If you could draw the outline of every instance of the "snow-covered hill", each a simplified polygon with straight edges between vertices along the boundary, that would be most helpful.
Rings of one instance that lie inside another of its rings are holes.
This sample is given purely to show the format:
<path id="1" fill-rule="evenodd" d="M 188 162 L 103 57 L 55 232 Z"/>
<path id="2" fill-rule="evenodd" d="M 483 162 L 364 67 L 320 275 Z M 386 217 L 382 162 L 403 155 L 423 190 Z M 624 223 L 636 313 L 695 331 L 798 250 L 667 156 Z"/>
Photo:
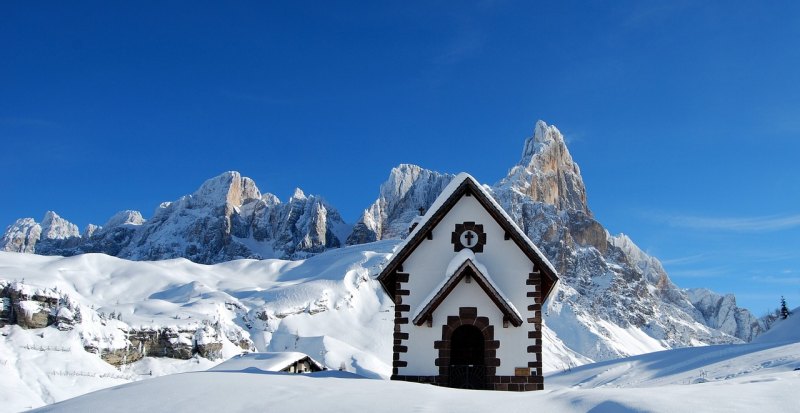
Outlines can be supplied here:
<path id="1" fill-rule="evenodd" d="M 333 368 L 342 367 L 366 377 L 387 378 L 391 374 L 392 318 L 391 303 L 374 278 L 399 241 L 391 240 L 327 251 L 306 260 L 239 260 L 208 266 L 181 259 L 143 262 L 125 260 L 101 254 L 86 254 L 70 257 L 56 257 L 0 252 L 0 295 L 6 310 L 0 316 L 0 334 L 0 399 L 4 406 L 31 407 L 59 401 L 90 390 L 165 373 L 205 368 L 246 349 L 265 351 L 301 351 Z M 549 371 L 590 361 L 567 348 L 552 330 L 545 329 L 545 369 Z M 23 330 L 21 319 L 31 320 Z M 117 370 L 102 360 L 120 366 Z"/>
<path id="2" fill-rule="evenodd" d="M 123 412 L 149 410 L 177 412 L 206 411 L 247 412 L 257 410 L 314 412 L 319 411 L 360 411 L 383 412 L 432 411 L 441 412 L 480 411 L 530 412 L 533 405 L 538 410 L 565 412 L 748 412 L 752 411 L 799 412 L 800 407 L 795 397 L 800 388 L 800 336 L 796 329 L 786 329 L 780 338 L 790 337 L 794 342 L 764 340 L 758 343 L 712 346 L 671 350 L 589 365 L 546 376 L 544 391 L 523 393 L 490 392 L 441 388 L 426 384 L 361 379 L 349 373 L 335 371 L 298 375 L 283 373 L 267 373 L 245 368 L 240 371 L 210 371 L 174 375 L 100 391 L 44 408 L 38 411 L 78 412 L 108 410 Z"/>
<path id="3" fill-rule="evenodd" d="M 0 291 L 17 290 L 13 304 L 9 296 L 2 299 L 5 308 L 19 306 L 28 318 L 43 310 L 47 315 L 56 313 L 59 321 L 49 327 L 24 329 L 13 323 L 0 328 L 0 400 L 6 412 L 60 401 L 92 390 L 170 373 L 204 369 L 247 348 L 262 351 L 303 351 L 334 369 L 342 368 L 370 378 L 386 378 L 390 373 L 392 319 L 389 301 L 373 279 L 399 242 L 391 240 L 333 250 L 302 261 L 266 260 L 239 260 L 208 266 L 181 259 L 145 262 L 125 260 L 101 254 L 87 254 L 71 257 L 54 257 L 0 252 Z M 574 343 L 578 328 L 545 316 L 544 368 L 551 373 L 592 361 L 571 349 L 565 342 Z M 636 354 L 652 350 L 641 344 L 645 339 L 615 325 L 600 324 L 614 335 L 607 341 L 621 352 Z M 82 314 L 79 321 L 62 314 L 66 306 Z M 52 297 L 53 308 L 44 308 L 48 303 L 35 301 L 34 297 Z M 10 321 L 7 309 L 0 317 L 0 324 Z M 154 334 L 160 338 L 149 342 L 141 335 Z M 778 322 L 774 335 L 790 322 Z M 117 369 L 102 360 L 118 363 Z M 169 350 L 171 358 L 159 357 Z"/>

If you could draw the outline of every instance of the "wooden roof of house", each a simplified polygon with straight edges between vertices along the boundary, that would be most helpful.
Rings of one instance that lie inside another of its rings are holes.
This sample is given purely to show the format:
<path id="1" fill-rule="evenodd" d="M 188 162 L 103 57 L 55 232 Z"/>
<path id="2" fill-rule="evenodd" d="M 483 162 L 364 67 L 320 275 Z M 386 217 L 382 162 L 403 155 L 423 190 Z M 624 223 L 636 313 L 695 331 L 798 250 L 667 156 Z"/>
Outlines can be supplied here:
<path id="1" fill-rule="evenodd" d="M 269 372 L 279 372 L 287 368 L 296 362 L 307 361 L 318 370 L 325 370 L 324 365 L 315 360 L 306 354 L 301 352 L 257 352 L 255 353 L 244 353 L 233 357 L 210 369 L 213 371 L 241 371 L 251 369 L 259 370 Z"/>

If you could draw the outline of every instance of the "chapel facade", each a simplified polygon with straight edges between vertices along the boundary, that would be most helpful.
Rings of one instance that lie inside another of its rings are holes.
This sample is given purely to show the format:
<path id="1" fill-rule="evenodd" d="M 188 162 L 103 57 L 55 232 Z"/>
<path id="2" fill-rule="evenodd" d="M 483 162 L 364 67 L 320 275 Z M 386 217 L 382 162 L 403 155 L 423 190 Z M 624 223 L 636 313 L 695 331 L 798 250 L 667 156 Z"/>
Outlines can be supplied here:
<path id="1" fill-rule="evenodd" d="M 392 379 L 426 383 L 459 388 L 519 391 L 540 390 L 544 387 L 542 371 L 542 306 L 558 280 L 556 272 L 546 258 L 477 181 L 468 174 L 459 174 L 447 187 L 398 248 L 378 278 L 383 288 L 395 302 L 393 361 Z"/>

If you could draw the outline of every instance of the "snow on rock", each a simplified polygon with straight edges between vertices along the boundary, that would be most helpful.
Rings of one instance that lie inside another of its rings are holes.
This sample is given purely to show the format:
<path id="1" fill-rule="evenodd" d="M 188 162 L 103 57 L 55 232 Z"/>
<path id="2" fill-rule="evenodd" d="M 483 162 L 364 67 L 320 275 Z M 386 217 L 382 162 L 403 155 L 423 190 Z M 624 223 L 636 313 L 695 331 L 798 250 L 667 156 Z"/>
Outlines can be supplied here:
<path id="1" fill-rule="evenodd" d="M 81 237 L 85 239 L 90 237 L 94 235 L 94 233 L 101 229 L 102 229 L 102 227 L 94 224 L 88 224 L 81 235 Z"/>
<path id="2" fill-rule="evenodd" d="M 148 221 L 138 211 L 126 210 L 113 215 L 103 227 L 88 226 L 81 237 L 76 227 L 51 212 L 47 213 L 41 225 L 29 218 L 23 219 L 8 227 L 0 244 L 1 249 L 8 251 L 67 256 L 96 252 L 136 260 L 156 260 L 183 257 L 196 262 L 210 264 L 241 258 L 304 258 L 328 249 L 342 246 L 351 229 L 343 220 L 337 211 L 319 196 L 304 194 L 299 188 L 285 205 L 274 195 L 261 193 L 252 179 L 241 176 L 238 172 L 230 171 L 205 181 L 196 191 L 173 202 L 162 203 Z"/>
<path id="3" fill-rule="evenodd" d="M 115 228 L 124 225 L 142 225 L 145 221 L 140 212 L 132 210 L 125 210 L 117 213 L 110 218 L 105 224 L 102 228 L 108 229 L 109 228 Z"/>
<path id="4" fill-rule="evenodd" d="M 391 170 L 389 177 L 386 182 L 381 185 L 379 197 L 362 215 L 355 225 L 352 232 L 347 238 L 347 245 L 360 244 L 385 239 L 402 238 L 406 236 L 410 227 L 410 222 L 418 216 L 420 208 L 426 211 L 451 180 L 455 177 L 450 174 L 444 174 L 424 169 L 416 165 L 402 164 Z"/>
<path id="5" fill-rule="evenodd" d="M 45 239 L 56 239 L 61 240 L 81 236 L 77 226 L 62 218 L 53 211 L 47 211 L 42 221 L 42 232 L 41 236 Z"/>
<path id="6" fill-rule="evenodd" d="M 228 171 L 204 182 L 199 189 L 191 195 L 180 199 L 194 208 L 206 206 L 215 207 L 229 205 L 242 205 L 245 201 L 253 199 L 259 199 L 261 195 L 253 180 L 249 178 L 241 176 L 238 172 L 232 171 Z"/>
<path id="7" fill-rule="evenodd" d="M 696 319 L 708 326 L 719 330 L 733 336 L 741 338 L 746 341 L 750 341 L 763 331 L 767 330 L 763 322 L 754 316 L 747 310 L 740 308 L 736 305 L 736 297 L 732 294 L 721 295 L 703 288 L 685 290 L 687 296 L 699 315 Z"/>
<path id="8" fill-rule="evenodd" d="M 40 225 L 32 218 L 19 219 L 13 224 L 7 228 L 0 243 L 1 250 L 6 251 L 29 253 L 49 250 L 53 245 L 76 246 L 80 240 L 80 233 L 77 226 L 62 218 L 53 211 L 47 211 Z"/>
<path id="9" fill-rule="evenodd" d="M 30 253 L 34 253 L 36 243 L 40 238 L 42 230 L 41 226 L 32 218 L 21 218 L 7 228 L 0 242 L 0 246 L 3 251 Z"/>

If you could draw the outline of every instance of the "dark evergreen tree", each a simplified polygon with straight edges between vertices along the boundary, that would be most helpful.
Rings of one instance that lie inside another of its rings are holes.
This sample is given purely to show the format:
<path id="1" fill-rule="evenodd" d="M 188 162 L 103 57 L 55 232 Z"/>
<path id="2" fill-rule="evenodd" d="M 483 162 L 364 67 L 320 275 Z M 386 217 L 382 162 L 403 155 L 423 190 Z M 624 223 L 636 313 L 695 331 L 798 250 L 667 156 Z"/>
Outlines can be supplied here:
<path id="1" fill-rule="evenodd" d="M 782 319 L 785 319 L 791 314 L 787 307 L 785 298 L 782 295 L 781 300 L 780 314 Z"/>

